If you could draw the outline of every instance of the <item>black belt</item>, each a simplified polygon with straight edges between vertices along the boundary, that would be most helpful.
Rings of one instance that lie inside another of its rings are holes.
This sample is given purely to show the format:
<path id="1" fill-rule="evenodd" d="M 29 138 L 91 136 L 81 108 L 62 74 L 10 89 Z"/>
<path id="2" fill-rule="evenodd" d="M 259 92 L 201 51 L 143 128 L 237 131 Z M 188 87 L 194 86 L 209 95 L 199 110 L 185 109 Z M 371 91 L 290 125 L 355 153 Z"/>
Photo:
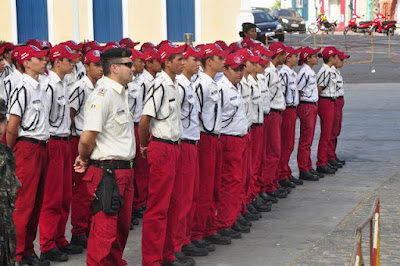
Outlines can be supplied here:
<path id="1" fill-rule="evenodd" d="M 135 164 L 136 163 L 132 160 L 133 161 L 115 160 L 101 160 L 103 161 L 95 160 L 91 160 L 90 163 L 90 165 L 94 166 L 94 167 L 103 169 L 104 168 L 108 166 L 110 166 L 114 169 L 130 169 L 134 168 Z"/>
<path id="2" fill-rule="evenodd" d="M 278 110 L 278 109 L 271 108 L 270 111 L 273 112 L 280 114 L 282 114 L 282 110 Z"/>
<path id="3" fill-rule="evenodd" d="M 19 137 L 18 136 L 17 141 L 22 141 L 29 142 L 35 144 L 39 144 L 39 146 L 45 147 L 47 146 L 47 142 L 49 141 L 45 140 L 38 140 L 33 138 L 23 137 Z"/>
<path id="4" fill-rule="evenodd" d="M 220 137 L 221 134 L 217 134 L 209 132 L 201 132 L 201 134 L 204 134 L 212 136 L 217 138 L 221 138 Z"/>
<path id="5" fill-rule="evenodd" d="M 69 137 L 65 137 L 55 136 L 50 136 L 50 140 L 51 139 L 62 141 L 69 141 Z"/>
<path id="6" fill-rule="evenodd" d="M 169 144 L 174 145 L 178 145 L 180 144 L 180 140 L 176 141 L 169 140 L 160 138 L 153 137 L 152 140 L 155 141 Z"/>
<path id="7" fill-rule="evenodd" d="M 344 99 L 344 96 L 338 96 L 338 99 Z"/>
<path id="8" fill-rule="evenodd" d="M 269 115 L 269 113 L 265 114 L 267 113 L 264 113 L 264 117 L 268 117 Z"/>
<path id="9" fill-rule="evenodd" d="M 139 126 L 139 122 L 134 122 L 134 126 Z"/>
<path id="10" fill-rule="evenodd" d="M 321 96 L 318 98 L 327 99 L 332 101 L 336 101 L 336 98 L 330 97 Z"/>
<path id="11" fill-rule="evenodd" d="M 317 102 L 312 102 L 304 101 L 300 101 L 300 104 L 308 104 L 317 105 Z"/>
<path id="12" fill-rule="evenodd" d="M 263 123 L 254 123 L 250 126 L 253 127 L 263 126 Z"/>
<path id="13" fill-rule="evenodd" d="M 228 136 L 233 137 L 242 138 L 244 137 L 239 135 L 235 135 L 225 134 L 221 133 L 221 136 Z"/>
<path id="14" fill-rule="evenodd" d="M 292 106 L 294 105 L 290 106 L 286 106 L 286 108 L 295 109 L 297 109 L 297 106 Z"/>
<path id="15" fill-rule="evenodd" d="M 192 140 L 181 139 L 181 141 L 180 139 L 181 143 L 185 143 L 195 145 L 199 144 L 198 143 L 197 139 L 196 141 Z"/>

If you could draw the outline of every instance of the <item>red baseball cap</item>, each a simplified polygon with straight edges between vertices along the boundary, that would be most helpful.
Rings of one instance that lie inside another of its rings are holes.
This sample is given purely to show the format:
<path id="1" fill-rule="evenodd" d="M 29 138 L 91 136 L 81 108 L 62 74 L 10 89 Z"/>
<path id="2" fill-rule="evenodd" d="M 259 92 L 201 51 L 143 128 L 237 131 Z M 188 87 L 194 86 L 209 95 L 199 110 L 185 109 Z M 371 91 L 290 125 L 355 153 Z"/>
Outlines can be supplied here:
<path id="1" fill-rule="evenodd" d="M 48 51 L 46 50 L 41 50 L 35 46 L 31 45 L 28 45 L 21 48 L 24 48 L 20 50 L 18 55 L 17 60 L 19 65 L 22 65 L 24 61 L 28 60 L 33 57 L 40 58 L 44 57 L 47 55 Z"/>
<path id="2" fill-rule="evenodd" d="M 169 42 L 161 46 L 157 53 L 157 60 L 160 64 L 165 62 L 172 54 L 178 54 L 183 53 L 186 48 L 187 45 L 185 45 L 177 46 Z"/>
<path id="3" fill-rule="evenodd" d="M 142 59 L 144 60 L 146 57 L 147 56 L 143 55 L 143 53 L 137 50 L 132 48 L 133 49 L 129 49 L 132 53 L 131 57 L 129 57 L 133 60 L 137 58 Z"/>
<path id="4" fill-rule="evenodd" d="M 321 49 L 322 48 L 313 49 L 315 48 L 307 47 L 303 47 L 301 52 L 300 55 L 300 60 L 301 62 L 306 61 L 306 59 L 310 56 L 314 54 L 317 54 Z"/>
<path id="5" fill-rule="evenodd" d="M 328 58 L 335 55 L 339 54 L 339 52 L 336 48 L 332 46 L 327 46 L 329 47 L 325 47 L 322 52 L 322 56 L 325 58 Z"/>
<path id="6" fill-rule="evenodd" d="M 203 57 L 205 52 L 203 50 L 194 48 L 192 45 L 188 45 L 186 50 L 183 52 L 184 58 L 189 58 L 187 57 L 192 56 L 196 58 L 201 58 Z"/>
<path id="7" fill-rule="evenodd" d="M 194 47 L 197 49 L 201 49 L 206 45 L 204 44 L 199 44 Z"/>
<path id="8" fill-rule="evenodd" d="M 236 53 L 232 53 L 227 56 L 225 60 L 225 66 L 229 66 L 233 69 L 235 69 L 239 67 L 240 66 L 245 66 L 244 60 L 243 56 L 240 55 Z"/>
<path id="9" fill-rule="evenodd" d="M 89 42 L 85 44 L 84 43 L 83 51 L 86 52 L 90 51 L 91 50 L 100 50 L 100 51 L 105 47 L 103 47 L 96 41 L 91 41 Z"/>
<path id="10" fill-rule="evenodd" d="M 57 59 L 59 59 L 66 58 L 70 60 L 74 60 L 80 57 L 82 55 L 79 53 L 73 53 L 71 49 L 71 48 L 64 44 L 61 44 L 54 46 L 50 51 L 49 55 L 50 61 L 54 61 Z"/>
<path id="11" fill-rule="evenodd" d="M 144 42 L 146 43 L 143 43 L 140 49 L 141 52 L 143 52 L 149 48 L 156 48 L 156 47 L 153 43 L 149 42 Z"/>
<path id="12" fill-rule="evenodd" d="M 236 55 L 237 54 L 243 57 L 244 62 L 245 61 L 247 60 L 251 62 L 256 63 L 261 59 L 261 57 L 257 55 L 255 55 L 247 48 L 243 48 L 236 51 Z"/>
<path id="13" fill-rule="evenodd" d="M 219 40 L 214 43 L 218 45 L 224 50 L 229 50 L 229 46 L 227 45 L 225 41 Z"/>
<path id="14" fill-rule="evenodd" d="M 59 44 L 63 44 L 67 46 L 73 50 L 80 51 L 81 51 L 84 45 L 79 43 L 74 42 L 76 41 L 71 40 L 67 41 Z"/>
<path id="15" fill-rule="evenodd" d="M 230 44 L 228 48 L 230 52 L 238 50 L 243 48 L 243 47 L 240 43 L 234 42 Z"/>
<path id="16" fill-rule="evenodd" d="M 0 49 L 0 55 L 2 55 L 4 53 L 5 49 L 6 48 L 2 47 Z"/>
<path id="17" fill-rule="evenodd" d="M 259 45 L 258 43 L 257 43 L 252 39 L 248 37 L 247 37 L 243 39 L 241 43 L 242 47 L 244 48 L 253 47 L 253 48 Z"/>
<path id="18" fill-rule="evenodd" d="M 46 48 L 49 49 L 53 48 L 52 47 L 51 43 L 45 40 L 41 40 L 43 41 L 39 41 L 39 45 L 40 45 L 42 50 Z"/>
<path id="19" fill-rule="evenodd" d="M 287 52 L 286 58 L 287 58 L 294 54 L 299 54 L 302 50 L 302 48 L 295 49 L 292 47 L 286 47 L 286 54 Z"/>
<path id="20" fill-rule="evenodd" d="M 264 45 L 258 45 L 257 47 L 253 49 L 254 54 L 255 52 L 259 52 L 262 56 L 271 57 L 274 55 L 275 55 L 275 51 L 271 51 L 267 49 Z"/>
<path id="21" fill-rule="evenodd" d="M 40 42 L 36 39 L 29 39 L 26 43 L 25 45 L 27 46 L 28 45 L 32 45 L 37 47 L 37 44 Z"/>
<path id="22" fill-rule="evenodd" d="M 286 52 L 286 47 L 283 43 L 278 41 L 279 42 L 275 42 L 269 45 L 269 49 L 270 51 L 274 51 L 276 55 L 277 54 L 278 55 L 282 53 Z"/>
<path id="23" fill-rule="evenodd" d="M 108 45 L 101 50 L 103 52 L 104 52 L 110 49 L 121 48 L 119 46 L 115 45 Z"/>
<path id="24" fill-rule="evenodd" d="M 11 50 L 15 49 L 16 45 L 15 47 L 12 43 L 8 42 L 4 42 L 6 43 L 2 43 L 0 47 L 1 48 L 5 47 L 4 48 L 4 52 L 7 52 Z"/>
<path id="25" fill-rule="evenodd" d="M 13 51 L 11 55 L 11 59 L 18 59 L 18 56 L 21 51 L 23 51 L 23 48 L 25 47 L 19 46 L 17 47 L 16 47 Z M 1 55 L 1 51 L 0 49 L 0 53 Z M 4 52 L 4 49 L 3 50 Z"/>
<path id="26" fill-rule="evenodd" d="M 341 60 L 347 59 L 350 58 L 350 55 L 347 55 L 343 52 L 341 51 L 340 50 L 338 55 Z"/>
<path id="27" fill-rule="evenodd" d="M 122 39 L 121 39 L 119 43 L 122 48 L 133 48 L 141 42 L 134 42 L 129 38 L 124 38 Z"/>
<path id="28" fill-rule="evenodd" d="M 212 44 L 207 44 L 202 47 L 202 49 L 204 52 L 204 54 L 203 59 L 215 55 L 223 57 L 228 57 L 226 56 L 230 53 L 228 51 L 224 51 L 218 44 L 210 43 Z"/>
<path id="29" fill-rule="evenodd" d="M 157 46 L 156 48 L 159 49 L 164 45 L 172 42 L 168 40 L 162 40 Z"/>
<path id="30" fill-rule="evenodd" d="M 111 41 L 106 43 L 106 48 L 108 46 L 112 46 L 113 45 L 119 47 L 121 47 L 119 43 L 114 41 Z"/>
<path id="31" fill-rule="evenodd" d="M 101 51 L 99 50 L 90 50 L 86 55 L 84 60 L 84 64 L 88 64 L 89 62 L 98 63 L 101 59 Z"/>
<path id="32" fill-rule="evenodd" d="M 263 59 L 263 57 L 259 50 L 254 50 L 251 52 L 255 55 L 259 56 L 261 58 L 255 63 L 257 63 L 261 65 L 267 65 L 271 62 L 269 61 L 271 60 Z"/>
<path id="33" fill-rule="evenodd" d="M 143 59 L 145 63 L 153 60 L 157 58 L 157 49 L 155 48 L 150 48 L 146 49 L 143 53 L 144 57 L 144 59 Z"/>

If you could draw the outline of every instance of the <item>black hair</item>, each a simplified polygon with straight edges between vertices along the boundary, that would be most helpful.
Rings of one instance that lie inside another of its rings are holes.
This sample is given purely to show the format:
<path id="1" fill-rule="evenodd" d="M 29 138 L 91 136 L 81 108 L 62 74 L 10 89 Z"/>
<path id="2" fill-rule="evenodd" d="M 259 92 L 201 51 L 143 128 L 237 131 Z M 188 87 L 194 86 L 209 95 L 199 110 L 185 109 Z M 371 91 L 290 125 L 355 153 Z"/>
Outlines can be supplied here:
<path id="1" fill-rule="evenodd" d="M 329 61 L 329 57 L 325 58 L 324 56 L 323 59 L 323 61 L 326 65 Z"/>
<path id="2" fill-rule="evenodd" d="M 204 58 L 201 59 L 201 63 L 202 63 L 204 69 L 206 67 L 206 63 L 208 59 L 214 60 L 214 56 L 216 55 L 214 55 Z"/>
<path id="3" fill-rule="evenodd" d="M 242 31 L 239 32 L 239 36 L 243 38 L 245 37 L 245 33 L 246 33 L 252 29 L 257 27 L 254 23 L 246 22 L 244 23 L 242 23 Z"/>
<path id="4" fill-rule="evenodd" d="M 167 59 L 167 60 L 171 61 L 179 54 L 171 54 Z M 165 68 L 165 60 L 161 65 L 162 70 L 166 69 Z"/>
<path id="5" fill-rule="evenodd" d="M 20 66 L 23 72 L 25 73 L 25 68 L 23 64 L 20 65 Z"/>

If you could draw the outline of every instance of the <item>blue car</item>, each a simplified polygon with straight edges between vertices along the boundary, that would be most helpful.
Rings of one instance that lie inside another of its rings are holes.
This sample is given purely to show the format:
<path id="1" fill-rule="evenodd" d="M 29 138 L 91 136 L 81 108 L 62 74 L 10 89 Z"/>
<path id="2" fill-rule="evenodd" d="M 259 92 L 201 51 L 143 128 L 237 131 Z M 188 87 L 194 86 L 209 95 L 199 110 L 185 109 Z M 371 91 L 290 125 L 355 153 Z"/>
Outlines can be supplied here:
<path id="1" fill-rule="evenodd" d="M 264 11 L 260 10 L 252 10 L 252 13 L 254 17 L 254 23 L 256 24 L 258 33 L 257 40 L 261 41 L 261 42 L 265 43 L 266 38 L 275 38 L 282 42 L 284 41 L 284 33 L 282 25 L 279 22 Z"/>

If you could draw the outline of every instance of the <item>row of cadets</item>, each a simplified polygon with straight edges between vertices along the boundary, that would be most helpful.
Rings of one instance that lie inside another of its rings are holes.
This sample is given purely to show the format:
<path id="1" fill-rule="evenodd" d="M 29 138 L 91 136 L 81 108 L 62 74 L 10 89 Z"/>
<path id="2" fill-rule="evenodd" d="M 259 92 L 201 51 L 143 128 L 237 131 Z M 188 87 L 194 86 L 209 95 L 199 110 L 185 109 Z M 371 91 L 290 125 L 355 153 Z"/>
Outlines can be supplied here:
<path id="1" fill-rule="evenodd" d="M 177 193 L 173 193 L 177 180 L 177 171 L 179 163 L 179 140 L 182 134 L 181 113 L 181 107 L 176 76 L 182 73 L 184 64 L 183 52 L 187 46 L 175 46 L 171 44 L 167 44 L 160 47 L 157 54 L 157 59 L 162 66 L 162 71 L 154 81 L 147 94 L 139 127 L 140 150 L 142 155 L 147 158 L 150 170 L 146 211 L 143 218 L 142 245 L 142 265 L 175 265 L 179 260 L 175 257 L 174 236 L 176 228 L 176 216 L 179 212 L 177 203 Z M 148 136 L 149 130 L 152 136 L 150 142 Z"/>
<path id="2" fill-rule="evenodd" d="M 3 61 L 4 65 L 3 69 L 0 74 L 0 80 L 3 80 L 9 75 L 17 68 L 13 65 L 11 55 L 12 57 L 12 50 L 16 47 L 11 43 L 7 42 L 0 44 L 0 49 L 4 49 L 2 52 L 3 57 Z"/>
<path id="3" fill-rule="evenodd" d="M 71 244 L 65 239 L 65 231 L 70 211 L 70 206 L 72 195 L 72 172 L 71 149 L 69 141 L 71 120 L 70 116 L 69 99 L 69 91 L 64 80 L 64 76 L 72 71 L 74 66 L 74 60 L 81 56 L 77 53 L 73 53 L 69 47 L 63 44 L 59 44 L 50 50 L 49 58 L 53 69 L 48 74 L 48 82 L 45 87 L 49 109 L 49 126 L 50 137 L 48 142 L 49 162 L 45 187 L 43 205 L 41 210 L 39 223 L 40 229 L 40 240 L 41 258 L 46 259 L 63 261 L 68 259 L 68 254 L 82 253 L 82 247 Z"/>
<path id="4" fill-rule="evenodd" d="M 83 77 L 86 73 L 86 71 L 83 62 L 84 58 L 83 53 L 81 56 L 75 59 L 74 60 L 75 65 L 74 66 L 72 72 L 65 75 L 64 80 L 68 89 L 76 82 L 83 78 Z M 80 43 L 76 43 L 76 42 L 72 40 L 68 40 L 70 41 L 59 43 L 67 46 L 71 49 L 73 53 L 79 53 L 82 51 L 84 44 Z"/>
<path id="5" fill-rule="evenodd" d="M 101 63 L 101 52 L 98 50 L 90 50 L 85 56 L 84 62 L 85 74 L 82 78 L 73 84 L 69 90 L 69 99 L 71 123 L 71 137 L 70 142 L 72 163 L 76 158 L 79 154 L 78 149 L 79 140 L 83 130 L 85 114 L 85 105 L 89 97 L 93 92 L 97 86 L 97 81 L 103 77 L 103 71 Z M 89 234 L 91 217 L 91 198 L 86 188 L 86 182 L 82 181 L 84 174 L 72 171 L 72 179 L 73 185 L 72 189 L 71 212 L 71 223 L 72 227 L 71 231 L 72 235 L 70 243 L 75 245 L 79 245 L 85 248 L 87 247 L 87 235 Z"/>

